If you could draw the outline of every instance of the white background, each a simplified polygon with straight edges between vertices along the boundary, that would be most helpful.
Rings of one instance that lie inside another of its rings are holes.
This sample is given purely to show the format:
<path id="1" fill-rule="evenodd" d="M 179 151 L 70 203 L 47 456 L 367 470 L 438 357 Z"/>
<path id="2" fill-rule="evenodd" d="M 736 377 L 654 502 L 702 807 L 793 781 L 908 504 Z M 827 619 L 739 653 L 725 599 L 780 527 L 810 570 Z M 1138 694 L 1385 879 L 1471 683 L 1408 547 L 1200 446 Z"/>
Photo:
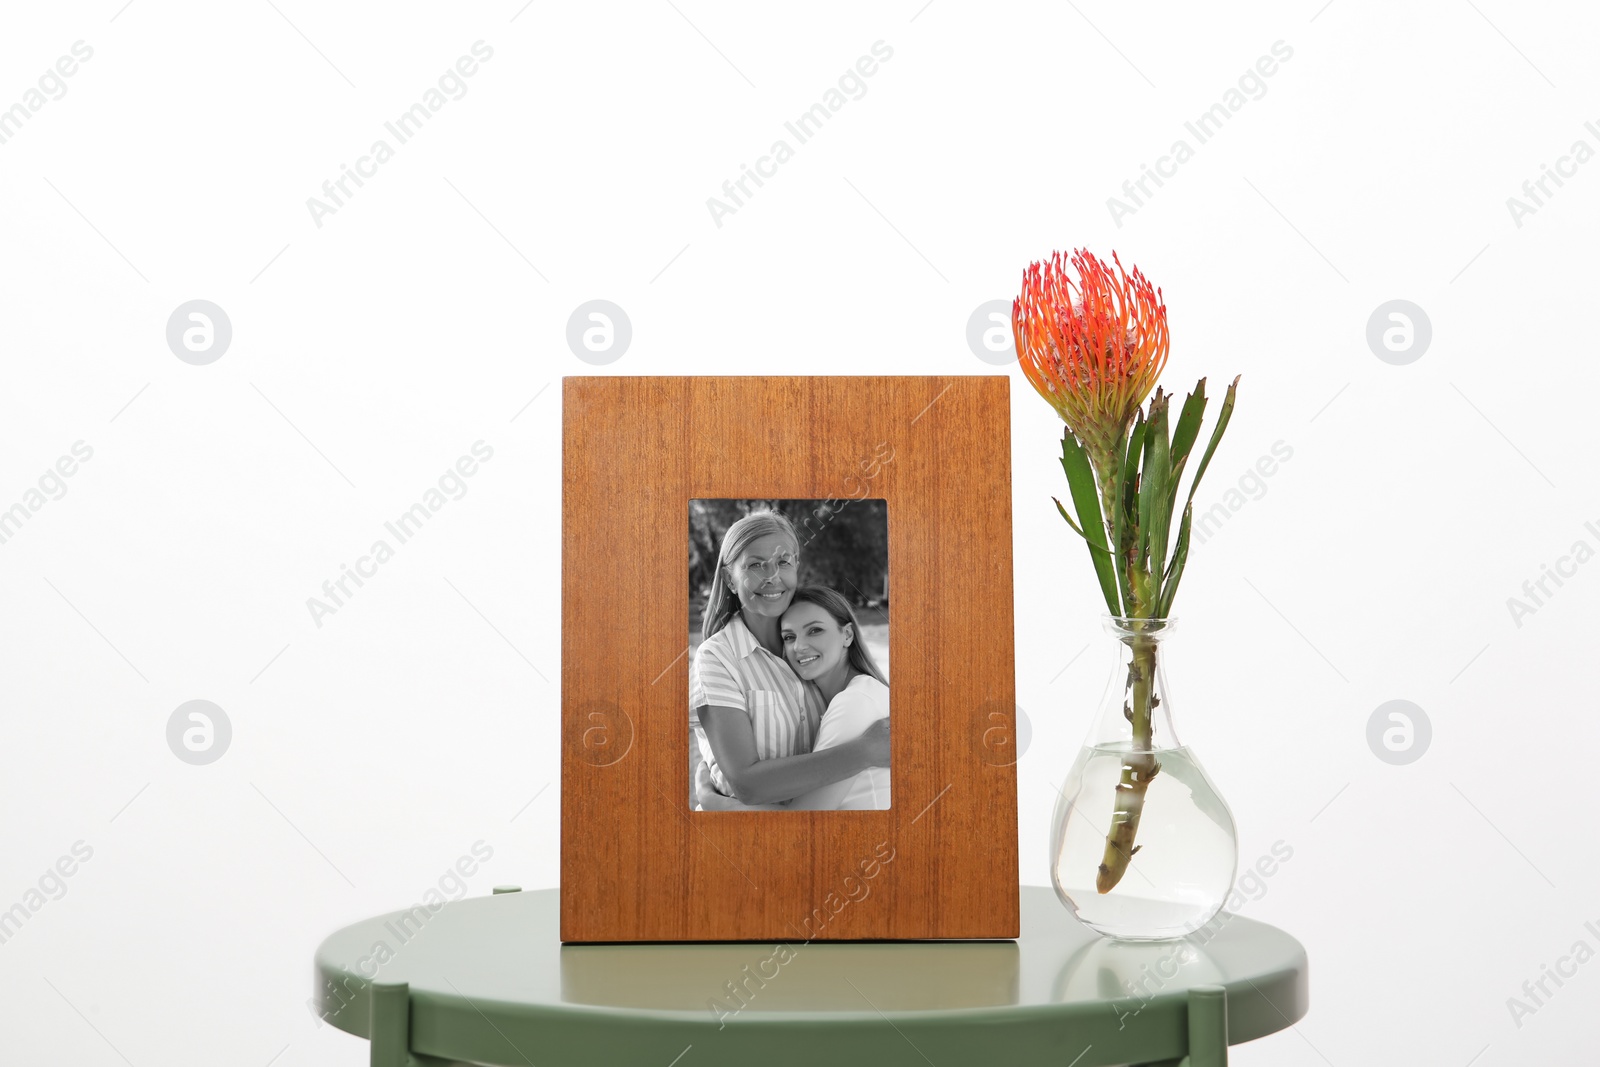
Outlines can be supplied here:
<path id="1" fill-rule="evenodd" d="M 1023 266 L 1057 248 L 1117 252 L 1165 290 L 1175 347 L 1163 382 L 1177 392 L 1243 375 L 1236 415 L 1198 501 L 1209 508 L 1280 440 L 1294 453 L 1190 558 L 1168 665 L 1176 722 L 1235 811 L 1245 866 L 1283 840 L 1294 852 L 1241 911 L 1294 933 L 1311 958 L 1312 1012 L 1291 1031 L 1233 1050 L 1238 1065 L 1520 1064 L 1571 1060 L 1591 1047 L 1600 963 L 1587 962 L 1518 1026 L 1506 1002 L 1600 924 L 1592 778 L 1595 561 L 1517 620 L 1506 603 L 1581 540 L 1600 549 L 1600 499 L 1594 481 L 1592 294 L 1600 163 L 1589 162 L 1518 226 L 1505 203 L 1598 121 L 1592 10 L 1502 2 L 1168 5 L 908 3 L 777 8 L 708 2 L 325 5 L 114 0 L 11 10 L 0 40 L 0 108 L 14 105 L 80 39 L 94 55 L 1 146 L 0 508 L 10 508 L 80 439 L 95 454 L 0 547 L 1 909 L 17 902 L 80 839 L 94 854 L 0 950 L 6 1055 L 105 1064 L 364 1064 L 366 1044 L 315 1022 L 305 1007 L 314 945 L 335 927 L 418 900 L 480 839 L 494 850 L 466 891 L 558 884 L 559 377 L 571 374 L 1012 374 L 1017 696 L 1034 729 L 1020 768 L 1021 880 L 1047 885 L 1047 820 L 1104 682 L 1098 596 L 1086 555 L 1054 512 L 1060 422 L 1018 373 L 981 362 L 965 340 L 973 309 L 1014 295 Z M 479 439 L 495 450 L 467 487 L 319 628 L 305 606 Z M 318 228 L 306 205 L 481 38 L 495 53 L 423 130 Z M 705 205 L 881 39 L 894 56 L 720 228 Z M 1120 227 L 1106 205 L 1281 39 L 1294 56 Z M 210 366 L 184 364 L 166 346 L 167 317 L 192 298 L 216 302 L 232 320 L 232 346 Z M 1432 345 L 1408 366 L 1379 361 L 1364 338 L 1372 310 L 1391 298 L 1416 302 L 1432 320 Z M 191 698 L 225 708 L 234 738 L 217 763 L 187 766 L 166 745 L 167 718 Z M 567 348 L 567 317 L 591 298 L 625 308 L 634 338 L 620 359 L 597 369 Z M 1425 756 L 1395 767 L 1368 749 L 1368 717 L 1388 699 L 1414 701 L 1433 724 Z"/>

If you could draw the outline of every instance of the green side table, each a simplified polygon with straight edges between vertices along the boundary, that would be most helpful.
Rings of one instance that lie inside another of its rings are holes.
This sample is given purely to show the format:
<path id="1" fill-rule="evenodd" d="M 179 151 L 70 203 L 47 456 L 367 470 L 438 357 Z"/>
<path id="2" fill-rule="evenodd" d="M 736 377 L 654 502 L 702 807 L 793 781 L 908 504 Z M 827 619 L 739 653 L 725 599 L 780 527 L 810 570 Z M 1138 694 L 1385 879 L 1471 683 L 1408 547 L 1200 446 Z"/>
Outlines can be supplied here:
<path id="1" fill-rule="evenodd" d="M 558 889 L 525 892 L 502 886 L 493 895 L 376 917 L 336 931 L 315 952 L 316 1003 L 324 1019 L 343 1031 L 371 1040 L 371 1067 L 444 1067 L 456 1064 L 532 1067 L 638 1064 L 659 1067 L 775 1067 L 868 1064 L 878 1067 L 1099 1067 L 1134 1064 L 1174 1067 L 1223 1067 L 1229 1046 L 1283 1030 L 1308 1010 L 1307 958 L 1299 942 L 1271 925 L 1224 913 L 1210 927 L 1178 942 L 1108 942 L 1077 923 L 1046 886 L 1021 888 L 1022 937 L 1015 941 L 561 945 L 558 934 Z M 883 906 L 869 897 L 848 907 Z"/>

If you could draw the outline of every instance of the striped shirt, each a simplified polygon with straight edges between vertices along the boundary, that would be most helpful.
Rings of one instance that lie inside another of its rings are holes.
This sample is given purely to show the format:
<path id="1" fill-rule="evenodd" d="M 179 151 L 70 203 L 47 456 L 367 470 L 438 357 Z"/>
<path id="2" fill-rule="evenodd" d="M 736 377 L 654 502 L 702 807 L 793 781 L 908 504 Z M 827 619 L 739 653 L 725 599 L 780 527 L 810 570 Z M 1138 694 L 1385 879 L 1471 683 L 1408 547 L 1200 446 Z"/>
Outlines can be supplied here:
<path id="1" fill-rule="evenodd" d="M 762 647 L 738 614 L 726 626 L 700 645 L 691 664 L 689 679 L 689 704 L 692 714 L 709 705 L 744 711 L 751 719 L 758 759 L 773 759 L 812 752 L 812 745 L 825 705 L 817 686 L 800 681 L 785 660 Z M 703 729 L 697 733 L 700 751 L 717 791 L 732 796 L 732 790 L 718 765 Z"/>

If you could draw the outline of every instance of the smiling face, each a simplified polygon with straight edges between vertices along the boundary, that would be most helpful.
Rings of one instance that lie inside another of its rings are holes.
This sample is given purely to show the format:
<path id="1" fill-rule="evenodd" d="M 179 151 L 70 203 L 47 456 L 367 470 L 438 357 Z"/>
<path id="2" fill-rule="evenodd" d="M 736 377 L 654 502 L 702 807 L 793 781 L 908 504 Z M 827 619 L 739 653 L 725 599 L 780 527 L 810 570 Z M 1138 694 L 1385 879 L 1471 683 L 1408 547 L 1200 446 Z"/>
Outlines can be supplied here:
<path id="1" fill-rule="evenodd" d="M 724 565 L 728 585 L 737 595 L 743 610 L 754 615 L 777 617 L 789 607 L 797 583 L 798 549 L 792 538 L 782 533 L 772 533 L 751 541 L 737 557 Z"/>
<path id="2" fill-rule="evenodd" d="M 795 605 L 784 613 L 779 626 L 787 661 L 801 678 L 810 681 L 839 670 L 846 664 L 848 649 L 854 640 L 853 627 L 847 623 L 841 627 L 827 610 L 815 603 L 803 602 Z"/>

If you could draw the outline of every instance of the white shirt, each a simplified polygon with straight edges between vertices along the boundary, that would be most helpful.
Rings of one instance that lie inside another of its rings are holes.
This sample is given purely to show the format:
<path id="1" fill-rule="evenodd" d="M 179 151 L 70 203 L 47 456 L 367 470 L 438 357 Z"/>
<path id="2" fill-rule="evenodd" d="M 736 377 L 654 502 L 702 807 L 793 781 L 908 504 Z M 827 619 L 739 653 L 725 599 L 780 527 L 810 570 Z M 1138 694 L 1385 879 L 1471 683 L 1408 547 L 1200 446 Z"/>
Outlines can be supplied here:
<path id="1" fill-rule="evenodd" d="M 857 674 L 829 704 L 822 718 L 812 751 L 819 751 L 859 737 L 875 720 L 889 717 L 889 688 L 868 674 Z M 792 810 L 839 810 L 888 809 L 890 805 L 890 768 L 872 767 L 844 780 L 826 785 L 795 798 L 789 806 Z"/>
<path id="2" fill-rule="evenodd" d="M 709 705 L 740 709 L 750 717 L 755 738 L 757 758 L 762 760 L 809 753 L 823 710 L 823 698 L 815 685 L 802 682 L 785 660 L 761 646 L 739 615 L 734 615 L 724 628 L 700 645 L 691 664 L 689 683 L 689 706 L 692 712 Z M 717 763 L 702 729 L 697 738 L 703 759 L 708 766 L 714 786 L 729 797 L 734 793 Z"/>

